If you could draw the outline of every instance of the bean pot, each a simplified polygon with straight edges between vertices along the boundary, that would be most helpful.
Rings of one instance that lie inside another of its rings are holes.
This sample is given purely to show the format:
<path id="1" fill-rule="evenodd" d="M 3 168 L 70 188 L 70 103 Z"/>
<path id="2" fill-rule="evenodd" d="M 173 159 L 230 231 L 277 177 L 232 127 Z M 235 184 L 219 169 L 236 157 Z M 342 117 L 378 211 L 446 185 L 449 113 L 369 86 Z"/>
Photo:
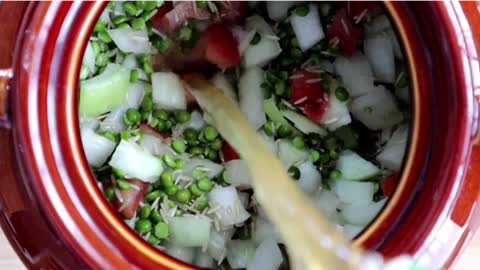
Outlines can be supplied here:
<path id="1" fill-rule="evenodd" d="M 0 50 L 0 203 L 0 223 L 10 242 L 25 265 L 31 269 L 195 269 L 168 256 L 152 247 L 135 234 L 115 213 L 104 198 L 90 170 L 83 153 L 78 123 L 78 76 L 85 47 L 90 34 L 106 2 L 0 2 L 1 33 Z M 480 74 L 477 49 L 480 43 L 480 13 L 476 2 L 447 1 L 443 2 L 386 2 L 385 7 L 392 20 L 406 57 L 411 80 L 412 112 L 412 125 L 409 145 L 401 179 L 387 206 L 374 222 L 354 241 L 355 245 L 377 250 L 387 257 L 408 253 L 421 263 L 439 267 L 450 267 L 478 226 L 480 219 L 479 197 L 480 185 L 480 149 L 477 138 L 480 85 Z"/>

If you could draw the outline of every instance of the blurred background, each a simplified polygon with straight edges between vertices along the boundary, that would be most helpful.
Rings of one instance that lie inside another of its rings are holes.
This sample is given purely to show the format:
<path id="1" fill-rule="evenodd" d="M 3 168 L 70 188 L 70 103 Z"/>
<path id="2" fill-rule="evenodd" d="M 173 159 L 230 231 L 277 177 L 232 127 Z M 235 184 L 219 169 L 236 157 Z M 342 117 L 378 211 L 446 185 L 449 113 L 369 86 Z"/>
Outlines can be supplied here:
<path id="1" fill-rule="evenodd" d="M 458 261 L 452 270 L 478 270 L 478 257 L 480 254 L 480 231 L 470 242 L 468 246 L 464 250 Z M 0 269 L 17 270 L 24 270 L 26 269 L 18 258 L 8 242 L 5 236 L 0 229 Z"/>

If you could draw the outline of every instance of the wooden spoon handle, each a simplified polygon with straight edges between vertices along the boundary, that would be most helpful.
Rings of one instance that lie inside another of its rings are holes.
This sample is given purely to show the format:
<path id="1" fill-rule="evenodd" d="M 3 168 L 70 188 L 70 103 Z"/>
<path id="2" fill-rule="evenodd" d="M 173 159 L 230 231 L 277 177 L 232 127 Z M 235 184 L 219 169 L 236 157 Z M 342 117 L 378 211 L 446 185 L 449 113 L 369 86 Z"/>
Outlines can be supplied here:
<path id="1" fill-rule="evenodd" d="M 269 150 L 266 145 L 249 123 L 243 114 L 234 103 L 224 96 L 223 92 L 198 75 L 187 78 L 187 87 L 202 108 L 210 117 L 225 140 L 235 148 L 247 164 L 252 176 L 252 183 L 257 199 L 265 209 L 285 240 L 291 257 L 294 262 L 305 265 L 306 269 L 314 270 L 349 269 L 355 269 L 362 255 L 361 250 L 351 246 L 341 233 L 336 230 L 288 176 L 282 164 Z"/>

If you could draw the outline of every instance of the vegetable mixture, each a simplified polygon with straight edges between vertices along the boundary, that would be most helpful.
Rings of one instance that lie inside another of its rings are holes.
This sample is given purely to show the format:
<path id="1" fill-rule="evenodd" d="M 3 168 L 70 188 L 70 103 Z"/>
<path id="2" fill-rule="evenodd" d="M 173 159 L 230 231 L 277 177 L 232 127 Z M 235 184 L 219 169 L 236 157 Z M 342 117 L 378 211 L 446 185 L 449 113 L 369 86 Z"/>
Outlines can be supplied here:
<path id="1" fill-rule="evenodd" d="M 357 236 L 379 213 L 395 189 L 406 148 L 410 121 L 408 80 L 401 50 L 392 27 L 380 4 L 367 2 L 266 2 L 200 1 L 194 2 L 129 1 L 110 3 L 102 14 L 87 45 L 80 74 L 80 96 L 81 136 L 87 160 L 98 180 L 99 186 L 112 206 L 135 232 L 155 247 L 182 261 L 206 268 L 263 270 L 289 267 L 282 239 L 256 199 L 250 184 L 250 173 L 245 163 L 221 136 L 184 87 L 182 80 L 194 72 L 201 73 L 238 105 L 258 134 L 283 163 L 290 176 L 324 214 L 351 238 Z"/>

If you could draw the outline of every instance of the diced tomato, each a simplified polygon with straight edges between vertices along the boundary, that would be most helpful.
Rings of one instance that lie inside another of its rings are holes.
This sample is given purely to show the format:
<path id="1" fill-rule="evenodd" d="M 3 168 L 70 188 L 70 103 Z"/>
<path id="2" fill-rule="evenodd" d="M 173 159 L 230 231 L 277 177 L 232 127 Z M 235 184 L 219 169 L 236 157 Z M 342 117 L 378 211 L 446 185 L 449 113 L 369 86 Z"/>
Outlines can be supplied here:
<path id="1" fill-rule="evenodd" d="M 224 160 L 224 162 L 227 162 L 231 160 L 240 159 L 240 157 L 233 147 L 226 142 L 224 142 L 222 148 L 222 152 Z"/>
<path id="2" fill-rule="evenodd" d="M 382 182 L 382 188 L 385 196 L 391 196 L 395 190 L 397 186 L 399 179 L 399 175 L 398 173 L 394 173 L 394 174 L 387 176 Z"/>
<path id="3" fill-rule="evenodd" d="M 302 107 L 308 103 L 314 103 L 323 98 L 324 91 L 323 90 L 323 86 L 320 74 L 311 72 L 304 69 L 299 69 L 294 72 L 292 76 L 293 78 L 291 84 L 291 101 L 292 105 L 298 107 Z"/>
<path id="4" fill-rule="evenodd" d="M 328 102 L 324 102 L 322 103 L 312 103 L 305 105 L 304 110 L 305 115 L 311 120 L 317 122 L 321 122 L 323 118 L 328 106 Z"/>
<path id="5" fill-rule="evenodd" d="M 224 24 L 216 23 L 209 26 L 206 31 L 203 39 L 205 43 L 205 56 L 208 61 L 212 63 L 221 68 L 226 68 L 237 65 L 241 62 L 240 53 L 238 49 L 238 42 L 228 28 Z"/>
<path id="6" fill-rule="evenodd" d="M 295 71 L 292 77 L 294 77 L 291 83 L 291 104 L 296 107 L 303 108 L 305 113 L 310 120 L 320 122 L 328 106 L 329 102 L 328 95 L 325 94 L 323 90 L 323 84 L 319 74 L 302 69 Z"/>
<path id="7" fill-rule="evenodd" d="M 167 12 L 162 11 L 162 12 L 159 11 L 152 19 L 152 25 L 158 30 L 164 33 L 173 31 L 186 23 L 188 19 L 207 20 L 211 18 L 211 12 L 207 9 L 202 8 L 198 8 L 195 1 L 185 1 L 177 4 L 172 9 L 168 10 L 168 7 L 164 7 Z"/>
<path id="8" fill-rule="evenodd" d="M 220 21 L 224 21 L 232 23 L 238 23 L 240 22 L 246 17 L 248 9 L 248 5 L 246 1 L 220 1 L 216 3 L 221 4 L 221 8 L 219 14 Z"/>
<path id="9" fill-rule="evenodd" d="M 332 42 L 338 39 L 338 46 L 340 50 L 344 55 L 348 56 L 352 56 L 357 49 L 360 40 L 361 34 L 360 30 L 353 25 L 351 21 L 346 14 L 345 9 L 341 9 L 334 17 L 332 20 L 332 24 L 328 27 L 327 31 L 327 35 L 331 43 Z"/>
<path id="10" fill-rule="evenodd" d="M 157 9 L 157 11 L 150 21 L 151 21 L 153 27 L 161 31 L 168 28 L 167 25 L 164 26 L 163 24 L 168 24 L 168 21 L 163 21 L 164 16 L 173 9 L 173 7 L 172 2 L 168 1 L 170 2 L 164 2 L 164 3 L 161 7 Z"/>
<path id="11" fill-rule="evenodd" d="M 135 214 L 139 205 L 143 198 L 150 184 L 137 179 L 129 179 L 125 181 L 128 181 L 131 186 L 128 190 L 120 190 L 120 193 L 122 200 L 121 202 L 119 198 L 115 199 L 114 205 L 119 212 L 126 218 L 132 218 Z"/>
<path id="12" fill-rule="evenodd" d="M 359 16 L 364 16 L 364 19 L 365 18 L 376 12 L 380 7 L 380 6 L 377 2 L 371 1 L 344 1 L 340 2 L 340 4 L 346 11 L 348 17 L 354 21 L 358 20 Z M 365 13 L 365 15 L 361 14 Z M 359 22 L 361 21 L 360 19 Z"/>

